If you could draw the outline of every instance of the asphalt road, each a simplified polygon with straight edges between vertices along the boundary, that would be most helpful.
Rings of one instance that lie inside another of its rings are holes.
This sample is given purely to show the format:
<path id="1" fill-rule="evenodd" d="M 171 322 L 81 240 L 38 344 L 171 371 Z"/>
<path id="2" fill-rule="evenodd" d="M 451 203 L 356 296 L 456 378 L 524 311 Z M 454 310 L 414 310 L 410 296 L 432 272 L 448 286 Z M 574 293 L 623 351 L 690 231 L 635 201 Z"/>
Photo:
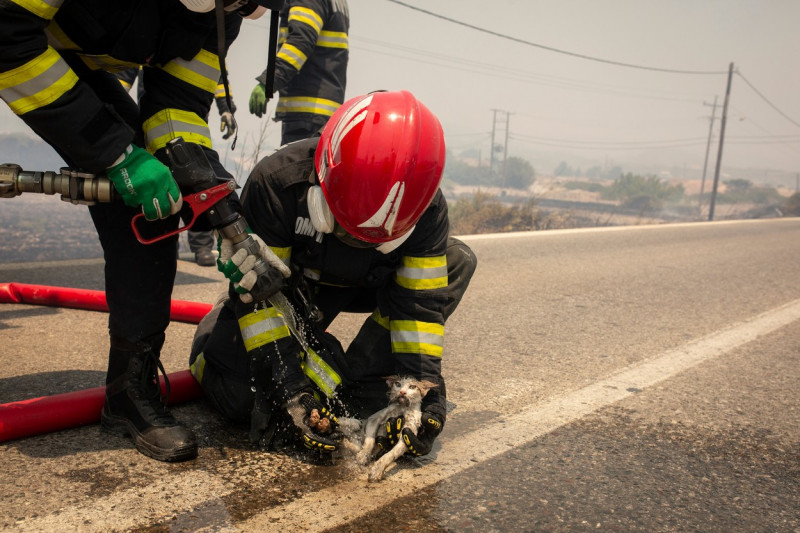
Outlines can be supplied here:
<path id="1" fill-rule="evenodd" d="M 127 441 L 103 434 L 96 425 L 0 443 L 0 528 L 11 531 L 657 531 L 800 531 L 800 219 L 782 219 L 506 234 L 465 238 L 479 257 L 479 268 L 461 305 L 448 323 L 444 367 L 452 410 L 438 445 L 426 459 L 404 460 L 380 484 L 367 484 L 365 473 L 344 458 L 326 467 L 251 447 L 244 429 L 224 422 L 202 399 L 177 407 L 174 412 L 198 433 L 202 445 L 198 460 L 175 465 L 158 463 L 139 455 Z M 101 385 L 106 362 L 104 313 L 6 304 L 0 307 L 0 403 Z M 102 263 L 91 261 L 0 265 L 0 280 L 102 289 Z M 216 271 L 182 261 L 174 298 L 210 302 L 225 288 Z M 193 325 L 172 324 L 163 357 L 168 372 L 185 369 Z M 364 317 L 352 315 L 331 329 L 347 343 Z"/>

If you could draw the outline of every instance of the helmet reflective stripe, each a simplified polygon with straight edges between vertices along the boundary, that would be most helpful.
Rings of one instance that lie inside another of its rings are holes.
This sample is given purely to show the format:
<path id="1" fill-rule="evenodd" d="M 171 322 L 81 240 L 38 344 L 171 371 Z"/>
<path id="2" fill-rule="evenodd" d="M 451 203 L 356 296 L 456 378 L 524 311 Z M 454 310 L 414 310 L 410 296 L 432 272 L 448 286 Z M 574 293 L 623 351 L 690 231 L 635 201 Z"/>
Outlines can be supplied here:
<path id="1" fill-rule="evenodd" d="M 367 220 L 357 226 L 363 228 L 367 227 L 378 228 L 383 227 L 388 235 L 392 236 L 392 231 L 403 196 L 406 185 L 402 182 L 397 182 L 392 187 L 384 202 L 378 210 Z"/>
<path id="2" fill-rule="evenodd" d="M 368 95 L 349 109 L 337 124 L 331 138 L 330 152 L 328 156 L 331 160 L 335 160 L 342 140 L 353 128 L 366 119 L 367 109 L 372 101 L 372 94 Z"/>

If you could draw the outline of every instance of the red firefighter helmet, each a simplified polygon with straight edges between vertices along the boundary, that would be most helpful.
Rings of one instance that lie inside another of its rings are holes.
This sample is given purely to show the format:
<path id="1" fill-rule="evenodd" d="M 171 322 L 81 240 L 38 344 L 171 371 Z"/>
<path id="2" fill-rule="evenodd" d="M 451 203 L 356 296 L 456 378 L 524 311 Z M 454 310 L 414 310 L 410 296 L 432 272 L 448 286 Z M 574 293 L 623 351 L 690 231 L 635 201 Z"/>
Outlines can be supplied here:
<path id="1" fill-rule="evenodd" d="M 351 99 L 338 108 L 323 130 L 316 151 L 315 164 L 325 202 L 336 223 L 349 234 L 359 240 L 375 244 L 397 240 L 412 229 L 429 205 L 439 186 L 445 162 L 445 143 L 442 129 L 437 117 L 408 91 L 373 92 Z"/>

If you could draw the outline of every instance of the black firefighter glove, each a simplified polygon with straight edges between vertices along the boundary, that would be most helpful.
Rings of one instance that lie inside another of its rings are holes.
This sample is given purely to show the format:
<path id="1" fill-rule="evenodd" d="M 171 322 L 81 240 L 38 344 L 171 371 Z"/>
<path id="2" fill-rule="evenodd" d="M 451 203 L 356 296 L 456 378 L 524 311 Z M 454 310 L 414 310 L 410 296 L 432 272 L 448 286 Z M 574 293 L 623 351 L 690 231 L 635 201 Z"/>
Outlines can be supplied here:
<path id="1" fill-rule="evenodd" d="M 404 420 L 402 416 L 391 418 L 386 422 L 386 436 L 375 440 L 384 453 L 390 449 L 402 438 L 410 454 L 416 456 L 420 456 L 427 455 L 431 451 L 434 442 L 443 429 L 443 422 L 438 415 L 424 410 L 422 413 L 422 420 L 421 425 L 416 435 L 408 428 L 403 428 Z"/>
<path id="2" fill-rule="evenodd" d="M 315 398 L 311 391 L 304 390 L 292 396 L 285 406 L 285 410 L 294 426 L 293 430 L 295 434 L 306 448 L 326 452 L 332 452 L 336 450 L 342 437 L 341 433 L 337 431 L 338 425 L 338 418 L 319 401 Z"/>

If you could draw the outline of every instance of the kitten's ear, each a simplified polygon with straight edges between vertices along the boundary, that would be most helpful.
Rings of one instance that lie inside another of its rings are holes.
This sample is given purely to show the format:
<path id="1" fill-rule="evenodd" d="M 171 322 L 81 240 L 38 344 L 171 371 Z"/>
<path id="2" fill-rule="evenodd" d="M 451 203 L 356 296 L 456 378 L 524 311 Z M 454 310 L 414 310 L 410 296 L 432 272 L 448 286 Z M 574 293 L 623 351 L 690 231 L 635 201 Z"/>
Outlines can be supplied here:
<path id="1" fill-rule="evenodd" d="M 400 378 L 396 375 L 393 375 L 389 376 L 385 376 L 381 378 L 385 380 L 387 386 L 391 387 L 394 381 L 398 380 Z"/>
<path id="2" fill-rule="evenodd" d="M 439 385 L 438 384 L 427 380 L 423 380 L 419 382 L 419 385 L 423 391 L 423 396 L 431 389 L 435 388 Z"/>

